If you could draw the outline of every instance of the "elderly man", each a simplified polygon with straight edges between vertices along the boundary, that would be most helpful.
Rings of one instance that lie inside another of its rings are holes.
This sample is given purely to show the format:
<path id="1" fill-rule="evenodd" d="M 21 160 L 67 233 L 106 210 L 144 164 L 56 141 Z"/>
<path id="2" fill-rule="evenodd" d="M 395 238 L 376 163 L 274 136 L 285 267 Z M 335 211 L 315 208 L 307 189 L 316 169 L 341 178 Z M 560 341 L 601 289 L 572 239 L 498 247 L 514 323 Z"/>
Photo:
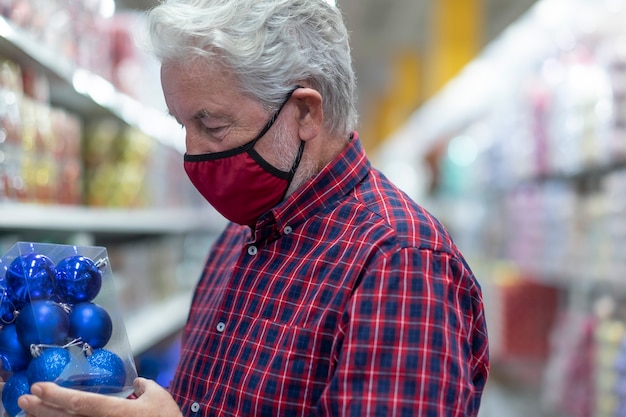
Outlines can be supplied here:
<path id="1" fill-rule="evenodd" d="M 489 369 L 486 326 L 479 283 L 442 225 L 371 166 L 356 133 L 355 88 L 347 32 L 338 9 L 321 0 L 167 0 L 149 13 L 149 29 L 152 51 L 161 63 L 162 86 L 168 109 L 186 131 L 185 169 L 195 187 L 230 222 L 211 250 L 195 293 L 184 334 L 179 368 L 168 391 L 141 377 L 136 382 L 136 399 L 120 399 L 65 389 L 49 383 L 34 384 L 31 395 L 20 397 L 19 405 L 31 416 L 79 415 L 97 417 L 146 416 L 447 416 L 476 416 Z"/>

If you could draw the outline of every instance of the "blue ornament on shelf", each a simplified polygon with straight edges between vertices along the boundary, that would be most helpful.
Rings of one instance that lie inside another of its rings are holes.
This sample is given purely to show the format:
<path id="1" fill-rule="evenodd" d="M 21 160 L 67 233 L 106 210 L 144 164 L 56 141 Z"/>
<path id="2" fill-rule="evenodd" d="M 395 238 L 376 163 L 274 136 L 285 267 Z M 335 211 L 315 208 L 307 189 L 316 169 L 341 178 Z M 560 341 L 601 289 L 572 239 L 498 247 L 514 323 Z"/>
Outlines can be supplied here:
<path id="1" fill-rule="evenodd" d="M 124 362 L 118 355 L 111 351 L 104 349 L 95 349 L 92 354 L 87 357 L 89 365 L 89 377 L 83 383 L 83 389 L 93 392 L 105 394 L 110 394 L 119 392 L 123 390 L 126 380 L 126 371 Z"/>
<path id="2" fill-rule="evenodd" d="M 49 258 L 44 255 L 33 253 L 23 255 L 19 256 L 12 261 L 7 270 L 5 278 L 8 292 L 16 307 L 20 308 L 26 303 L 32 300 L 43 299 L 49 299 L 53 292 L 55 284 L 55 265 Z"/>
<path id="3" fill-rule="evenodd" d="M 78 255 L 65 258 L 56 265 L 56 294 L 62 302 L 73 304 L 81 302 L 91 301 L 97 296 L 101 288 L 102 282 L 102 275 L 100 270 L 96 264 L 89 258 Z"/>
<path id="4" fill-rule="evenodd" d="M 91 302 L 83 302 L 73 306 L 69 316 L 70 323 L 69 336 L 74 339 L 80 338 L 81 341 L 86 343 L 94 349 L 103 348 L 111 338 L 113 327 L 111 318 L 106 309 L 99 305 Z"/>
<path id="5" fill-rule="evenodd" d="M 17 372 L 26 369 L 32 358 L 29 350 L 25 349 L 23 345 L 19 342 L 15 324 L 5 324 L 0 330 L 0 359 L 3 369 L 12 372 Z"/>
<path id="6" fill-rule="evenodd" d="M 70 364 L 71 358 L 70 352 L 66 349 L 61 347 L 56 347 L 54 348 L 50 348 L 42 349 L 40 355 L 32 360 L 27 369 L 27 374 L 28 380 L 31 385 L 37 382 L 45 381 L 54 382 L 59 378 L 66 367 Z"/>
<path id="7" fill-rule="evenodd" d="M 48 300 L 37 300 L 25 305 L 21 310 L 16 320 L 16 328 L 19 341 L 25 348 L 30 349 L 31 344 L 64 345 L 69 333 L 69 315 L 61 305 L 55 302 Z"/>
<path id="8" fill-rule="evenodd" d="M 17 402 L 20 396 L 30 393 L 30 385 L 28 380 L 26 371 L 20 371 L 9 377 L 4 386 L 2 393 L 2 403 L 7 414 L 12 417 L 16 416 L 22 411 Z"/>

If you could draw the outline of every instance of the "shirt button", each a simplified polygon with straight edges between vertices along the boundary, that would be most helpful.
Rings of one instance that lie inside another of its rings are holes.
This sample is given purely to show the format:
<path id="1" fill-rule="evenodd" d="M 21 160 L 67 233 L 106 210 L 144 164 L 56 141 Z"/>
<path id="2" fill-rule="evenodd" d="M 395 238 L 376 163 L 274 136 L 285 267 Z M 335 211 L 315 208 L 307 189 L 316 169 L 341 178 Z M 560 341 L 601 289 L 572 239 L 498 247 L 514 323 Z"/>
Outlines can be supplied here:
<path id="1" fill-rule="evenodd" d="M 194 402 L 191 406 L 191 411 L 195 413 L 197 413 L 200 409 L 200 404 L 198 402 Z"/>
<path id="2" fill-rule="evenodd" d="M 258 252 L 258 250 L 256 246 L 249 246 L 248 249 L 248 254 L 252 256 L 256 255 Z"/>
<path id="3" fill-rule="evenodd" d="M 219 322 L 216 327 L 216 330 L 221 333 L 225 330 L 225 326 L 226 327 L 224 322 Z"/>
<path id="4" fill-rule="evenodd" d="M 291 234 L 293 230 L 291 226 L 285 226 L 285 228 L 283 230 L 284 234 L 289 235 L 287 234 Z"/>

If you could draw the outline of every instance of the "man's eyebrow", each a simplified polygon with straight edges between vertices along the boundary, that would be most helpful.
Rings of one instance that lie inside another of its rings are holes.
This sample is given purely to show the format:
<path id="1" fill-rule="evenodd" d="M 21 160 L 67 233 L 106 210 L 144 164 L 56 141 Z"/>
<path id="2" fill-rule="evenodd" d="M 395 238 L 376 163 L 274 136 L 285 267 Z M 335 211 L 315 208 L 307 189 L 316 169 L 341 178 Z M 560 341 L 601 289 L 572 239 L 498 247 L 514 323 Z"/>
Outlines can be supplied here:
<path id="1" fill-rule="evenodd" d="M 226 118 L 222 115 L 212 112 L 207 109 L 200 109 L 194 114 L 193 119 L 199 119 L 207 117 L 207 118 L 216 119 L 224 119 Z"/>
<path id="2" fill-rule="evenodd" d="M 192 119 L 197 120 L 206 117 L 218 120 L 225 120 L 226 118 L 225 116 L 216 114 L 217 113 L 212 112 L 207 109 L 200 109 L 193 115 Z M 168 115 L 173 118 L 180 124 L 182 125 L 182 123 L 168 108 L 167 113 Z"/>

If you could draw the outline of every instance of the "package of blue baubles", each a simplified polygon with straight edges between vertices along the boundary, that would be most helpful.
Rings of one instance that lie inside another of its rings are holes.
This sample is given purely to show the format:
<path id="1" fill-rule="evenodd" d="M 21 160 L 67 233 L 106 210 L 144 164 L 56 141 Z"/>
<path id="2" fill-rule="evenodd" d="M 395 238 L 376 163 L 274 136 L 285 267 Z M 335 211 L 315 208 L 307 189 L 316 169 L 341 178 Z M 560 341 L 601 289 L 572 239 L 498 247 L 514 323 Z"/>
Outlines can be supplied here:
<path id="1" fill-rule="evenodd" d="M 2 406 L 9 416 L 16 417 L 24 414 L 16 402 L 20 396 L 29 392 L 32 384 L 42 381 L 50 381 L 69 388 L 124 397 L 131 395 L 133 381 L 137 375 L 135 364 L 122 318 L 107 251 L 104 247 L 25 242 L 18 242 L 0 258 L 0 374 L 5 383 L 2 393 Z"/>

